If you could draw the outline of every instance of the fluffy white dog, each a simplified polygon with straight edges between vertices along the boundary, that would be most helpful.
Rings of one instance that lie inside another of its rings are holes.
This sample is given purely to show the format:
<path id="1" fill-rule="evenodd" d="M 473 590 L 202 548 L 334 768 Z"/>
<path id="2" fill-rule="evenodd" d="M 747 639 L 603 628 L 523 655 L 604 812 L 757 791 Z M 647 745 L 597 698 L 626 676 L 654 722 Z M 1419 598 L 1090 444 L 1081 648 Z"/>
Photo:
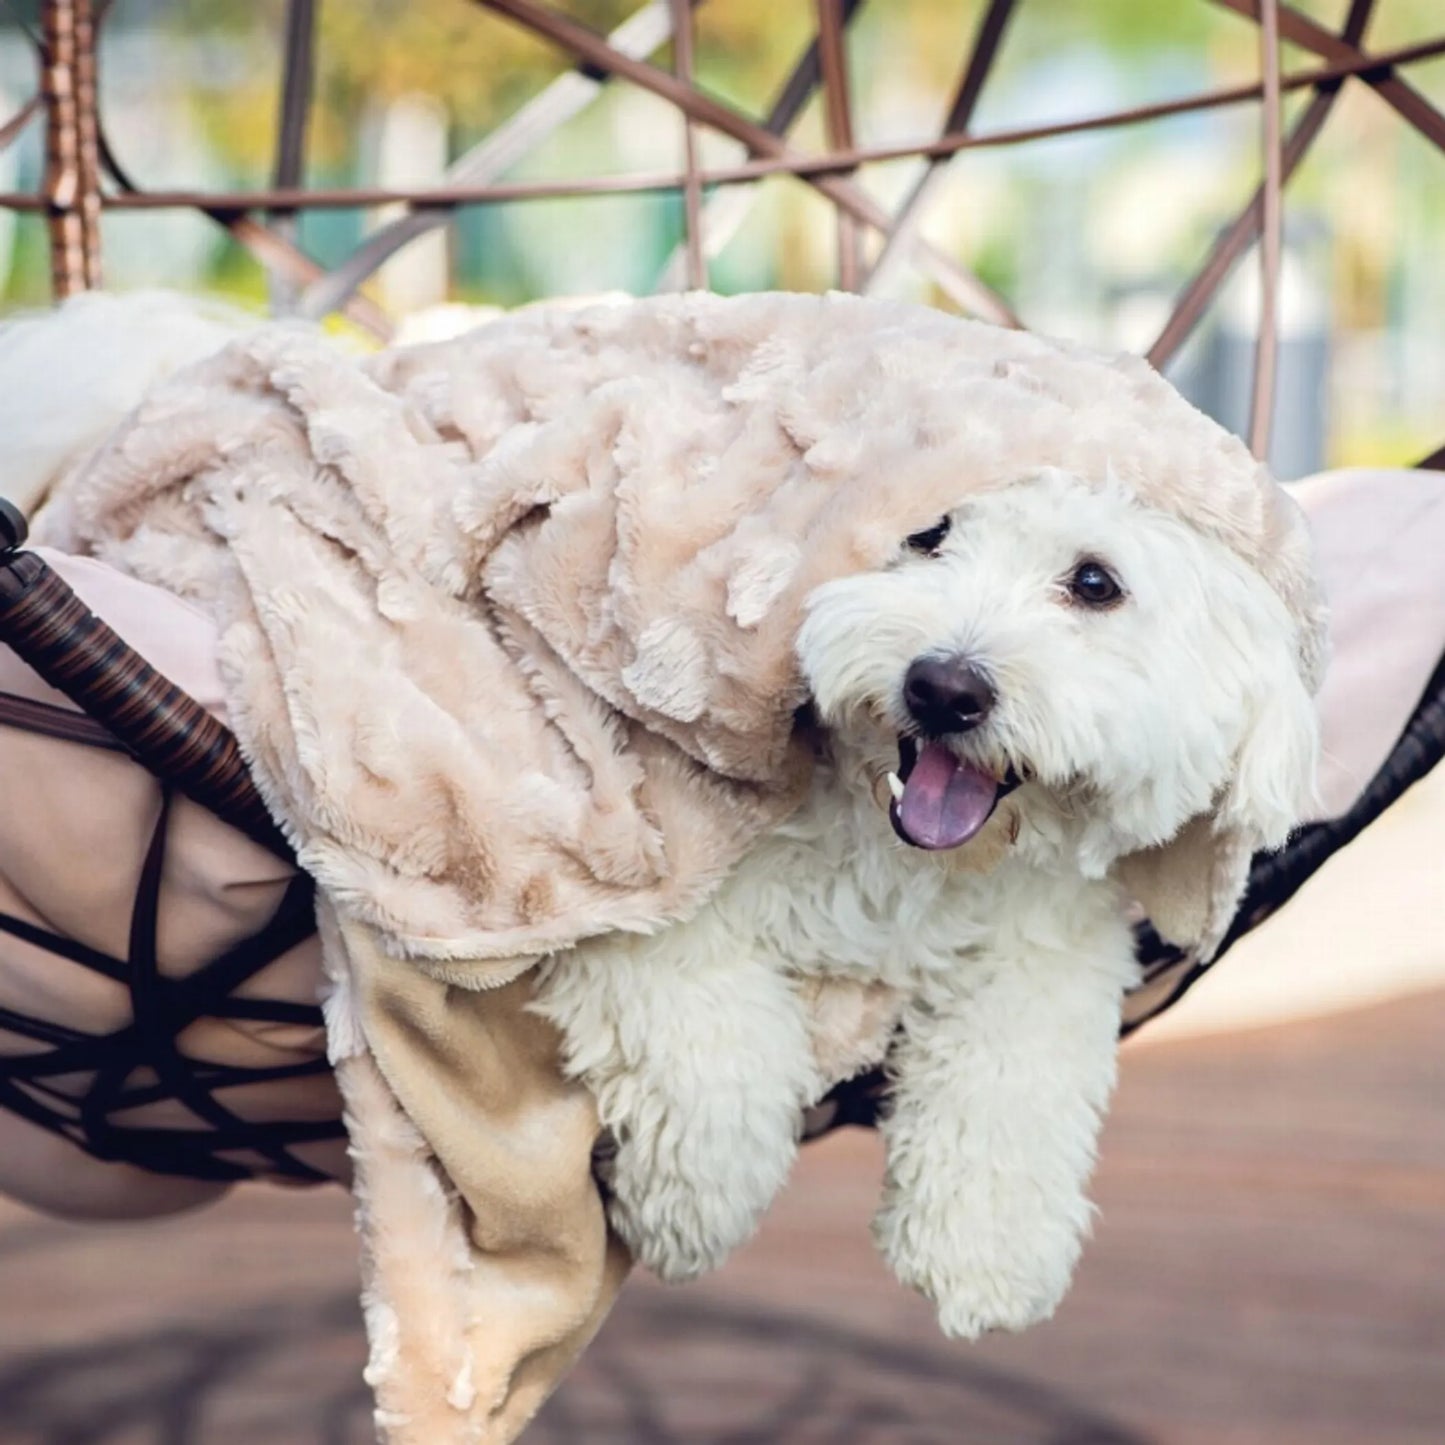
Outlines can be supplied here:
<path id="1" fill-rule="evenodd" d="M 886 1187 L 875 1236 L 898 1277 L 935 1301 L 944 1330 L 965 1337 L 1048 1318 L 1066 1290 L 1091 1216 L 1085 1190 L 1114 1070 L 1122 994 L 1135 979 L 1134 946 L 1114 863 L 1211 810 L 1267 843 L 1281 843 L 1310 797 L 1316 754 L 1315 712 L 1294 663 L 1295 628 L 1276 592 L 1227 548 L 1117 488 L 1050 471 L 967 501 L 900 545 L 892 566 L 818 587 L 796 646 L 820 724 L 820 762 L 808 803 L 753 852 L 699 917 L 650 937 L 614 933 L 550 963 L 540 1005 L 565 1033 L 571 1071 L 593 1091 L 618 1148 L 610 1166 L 612 1221 L 639 1257 L 665 1278 L 684 1278 L 715 1265 L 750 1234 L 790 1170 L 801 1110 L 820 1095 L 799 986 L 819 975 L 887 982 L 906 1000 L 891 1061 Z"/>

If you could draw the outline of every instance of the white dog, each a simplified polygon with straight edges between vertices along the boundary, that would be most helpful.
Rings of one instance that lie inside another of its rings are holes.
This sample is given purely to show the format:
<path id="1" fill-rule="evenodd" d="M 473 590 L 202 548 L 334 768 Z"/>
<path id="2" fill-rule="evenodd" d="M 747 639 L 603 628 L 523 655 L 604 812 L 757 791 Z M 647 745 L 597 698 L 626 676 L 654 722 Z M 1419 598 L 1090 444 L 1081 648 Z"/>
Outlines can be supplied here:
<path id="1" fill-rule="evenodd" d="M 796 648 L 822 730 L 817 778 L 806 806 L 753 852 L 699 917 L 654 936 L 609 935 L 552 961 L 540 1005 L 565 1033 L 570 1068 L 593 1092 L 618 1148 L 610 1169 L 612 1221 L 639 1257 L 665 1278 L 684 1278 L 714 1265 L 750 1234 L 792 1165 L 800 1113 L 823 1089 L 811 1065 L 800 980 L 827 974 L 890 983 L 906 1000 L 891 1061 L 887 1180 L 875 1236 L 898 1277 L 935 1301 L 944 1330 L 959 1337 L 1022 1327 L 1051 1315 L 1067 1287 L 1091 1215 L 1085 1189 L 1114 1072 L 1121 997 L 1135 977 L 1132 937 L 1112 865 L 1214 808 L 1268 843 L 1281 843 L 1310 796 L 1316 756 L 1316 716 L 1293 659 L 1294 629 L 1277 594 L 1230 550 L 1119 489 L 1049 472 L 971 499 L 905 542 L 888 569 L 824 584 L 811 597 Z"/>

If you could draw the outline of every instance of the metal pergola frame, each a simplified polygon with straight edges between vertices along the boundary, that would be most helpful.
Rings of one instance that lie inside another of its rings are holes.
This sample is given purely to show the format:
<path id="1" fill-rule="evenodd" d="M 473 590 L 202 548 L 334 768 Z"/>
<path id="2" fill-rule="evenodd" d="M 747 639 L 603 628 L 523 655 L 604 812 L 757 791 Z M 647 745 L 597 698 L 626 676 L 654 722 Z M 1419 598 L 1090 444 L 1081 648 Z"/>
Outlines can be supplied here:
<path id="1" fill-rule="evenodd" d="M 962 310 L 1002 325 L 1023 325 L 1007 303 L 960 262 L 919 237 L 916 229 L 947 159 L 961 152 L 1130 125 L 1168 116 L 1248 103 L 1260 104 L 1261 181 L 1181 293 L 1146 357 L 1160 368 L 1178 353 L 1244 251 L 1260 243 L 1262 296 L 1248 441 L 1258 457 L 1268 450 L 1277 346 L 1283 193 L 1347 84 L 1366 85 L 1407 124 L 1445 153 L 1445 115 L 1400 74 L 1410 64 L 1445 53 L 1445 27 L 1432 39 L 1382 52 L 1364 47 L 1378 0 L 1352 0 L 1340 31 L 1334 32 L 1280 0 L 1207 0 L 1259 24 L 1259 80 L 1069 121 L 982 133 L 972 130 L 973 115 L 1019 0 L 987 0 L 939 135 L 900 145 L 865 145 L 856 139 L 846 51 L 848 25 L 865 0 L 814 0 L 817 30 L 764 117 L 754 117 L 717 99 L 694 81 L 694 9 L 707 0 L 649 0 L 608 36 L 597 33 L 538 0 L 461 0 L 511 20 L 566 53 L 574 66 L 450 166 L 440 186 L 317 188 L 304 185 L 303 146 L 311 103 L 317 0 L 288 0 L 276 151 L 270 188 L 224 192 L 144 189 L 127 176 L 108 146 L 96 85 L 97 33 L 112 0 L 42 0 L 40 31 L 30 35 L 40 62 L 40 89 L 0 129 L 1 149 L 38 117 L 45 129 L 45 169 L 39 193 L 0 193 L 0 208 L 44 214 L 49 232 L 53 294 L 58 299 L 101 284 L 100 216 L 106 211 L 190 208 L 211 217 L 266 266 L 277 309 L 315 319 L 339 310 L 380 340 L 389 339 L 394 323 L 358 289 L 384 262 L 416 237 L 448 223 L 457 206 L 604 193 L 675 192 L 684 200 L 685 240 L 663 274 L 663 285 L 707 286 L 708 252 L 740 224 L 748 184 L 779 173 L 794 176 L 826 198 L 838 216 L 837 285 L 865 293 L 898 264 L 917 265 Z M 500 177 L 613 81 L 637 86 L 672 105 L 679 117 L 679 168 L 672 172 L 509 182 Z M 405 204 L 404 214 L 361 242 L 337 267 L 326 269 L 296 243 L 295 216 L 302 210 L 390 204 Z M 858 166 L 905 157 L 929 162 L 900 205 L 890 212 L 854 182 Z M 815 92 L 823 96 L 825 149 L 805 153 L 789 137 L 794 124 Z M 700 128 L 741 142 L 749 159 L 704 170 L 695 141 Z M 1320 64 L 1285 74 L 1279 53 L 1286 40 L 1318 57 Z M 1288 90 L 1309 90 L 1310 99 L 1286 131 L 1280 100 Z M 861 239 L 870 229 L 883 237 L 876 259 L 868 265 Z M 671 70 L 648 58 L 673 40 Z M 1445 469 L 1445 445 L 1419 465 Z"/>

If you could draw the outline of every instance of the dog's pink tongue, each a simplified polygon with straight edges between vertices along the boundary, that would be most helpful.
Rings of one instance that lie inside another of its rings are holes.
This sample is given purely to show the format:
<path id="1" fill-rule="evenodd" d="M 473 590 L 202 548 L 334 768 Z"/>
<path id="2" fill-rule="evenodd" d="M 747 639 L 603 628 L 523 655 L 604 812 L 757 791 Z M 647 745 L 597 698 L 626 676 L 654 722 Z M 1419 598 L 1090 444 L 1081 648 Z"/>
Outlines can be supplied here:
<path id="1" fill-rule="evenodd" d="M 918 847 L 939 850 L 957 847 L 975 835 L 988 819 L 995 805 L 998 783 L 990 775 L 960 762 L 945 746 L 935 741 L 924 744 L 904 785 L 903 797 L 897 803 L 897 820 L 905 836 Z"/>

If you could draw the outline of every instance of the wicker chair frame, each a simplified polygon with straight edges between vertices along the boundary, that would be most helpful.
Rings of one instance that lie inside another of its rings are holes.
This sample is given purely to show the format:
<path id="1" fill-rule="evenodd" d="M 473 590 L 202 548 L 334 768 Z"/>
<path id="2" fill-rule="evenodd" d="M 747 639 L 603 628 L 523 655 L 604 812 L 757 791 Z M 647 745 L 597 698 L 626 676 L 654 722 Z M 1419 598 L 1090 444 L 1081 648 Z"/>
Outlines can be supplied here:
<path id="1" fill-rule="evenodd" d="M 96 91 L 96 37 L 108 0 L 44 0 L 35 45 L 42 69 L 39 89 L 0 130 L 2 148 L 39 116 L 46 131 L 46 169 L 39 194 L 0 194 L 0 206 L 46 216 L 56 299 L 101 284 L 100 218 L 105 211 L 188 207 L 209 216 L 266 265 L 278 309 L 314 319 L 339 310 L 383 341 L 393 321 L 358 289 L 391 255 L 465 206 L 550 196 L 670 190 L 683 194 L 686 237 L 669 275 L 689 286 L 706 286 L 709 210 L 704 191 L 786 173 L 816 188 L 836 210 L 838 286 L 866 293 L 893 264 L 921 266 L 961 309 L 1010 327 L 1023 324 L 1007 303 L 959 263 L 918 239 L 917 226 L 948 158 L 967 149 L 1003 146 L 1230 105 L 1261 102 L 1262 180 L 1182 293 L 1147 356 L 1160 366 L 1178 352 L 1241 255 L 1261 237 L 1262 316 L 1256 348 L 1249 441 L 1257 456 L 1267 452 L 1275 369 L 1283 191 L 1348 83 L 1367 85 L 1408 124 L 1445 152 L 1445 117 L 1399 74 L 1404 66 L 1445 52 L 1445 35 L 1389 52 L 1369 52 L 1362 43 L 1377 0 L 1353 0 L 1338 34 L 1277 0 L 1211 0 L 1259 23 L 1261 74 L 1258 82 L 1073 121 L 978 135 L 971 120 L 1018 0 L 988 0 L 939 136 L 907 146 L 863 146 L 855 139 L 846 54 L 847 27 L 864 0 L 816 0 L 817 32 L 763 119 L 751 118 L 713 98 L 694 83 L 694 0 L 652 0 L 606 38 L 534 0 L 472 0 L 561 47 L 592 91 L 554 84 L 450 169 L 445 185 L 423 189 L 307 189 L 300 183 L 314 55 L 316 0 L 289 0 L 273 187 L 224 193 L 143 190 L 126 175 L 108 145 Z M 178 985 L 161 984 L 153 966 L 156 885 L 166 837 L 164 807 L 139 885 L 129 958 L 102 958 L 32 929 L 30 940 L 130 984 L 134 1022 L 99 1038 L 6 1016 L 0 1025 L 47 1047 L 18 1061 L 0 1056 L 0 1104 L 64 1135 L 92 1154 L 190 1178 L 231 1179 L 260 1173 L 303 1182 L 323 1177 L 290 1152 L 290 1145 L 342 1135 L 339 1118 L 257 1125 L 237 1119 L 214 1095 L 240 1072 L 182 1056 L 174 1038 L 195 1017 L 263 1017 L 320 1024 L 320 1009 L 233 998 L 237 986 L 313 930 L 310 883 L 300 872 L 268 928 Z M 83 716 L 0 697 L 0 724 L 129 752 L 162 781 L 288 858 L 229 733 L 97 620 L 35 554 L 23 552 L 24 519 L 0 504 L 0 639 L 82 709 Z M 677 109 L 682 167 L 674 173 L 522 184 L 496 178 L 611 79 L 641 86 Z M 1279 853 L 1260 857 L 1226 948 L 1281 906 L 1325 860 L 1368 825 L 1445 754 L 1445 665 L 1441 665 L 1391 757 L 1347 817 L 1307 828 Z M 408 210 L 328 271 L 298 247 L 293 219 L 301 209 L 350 207 L 402 201 Z M 1176 1002 L 1204 970 L 1142 924 L 1137 937 L 1144 978 L 1126 1032 Z M 910 156 L 929 162 L 901 205 L 888 214 L 850 180 L 861 164 Z M 876 1121 L 885 1081 L 875 1073 L 840 1087 L 811 1123 L 815 1130 Z M 160 1131 L 116 1128 L 110 1116 L 159 1094 L 184 1104 L 197 1125 Z M 752 157 L 739 165 L 702 170 L 694 140 L 700 126 L 740 140 Z M 822 90 L 828 148 L 803 154 L 788 136 L 810 96 Z M 1322 65 L 1286 75 L 1279 64 L 1282 39 L 1313 52 Z M 93 1069 L 96 1084 L 79 1104 L 46 1080 Z M 1281 124 L 1281 94 L 1302 88 L 1312 94 L 1287 134 Z M 672 71 L 646 59 L 673 38 Z M 860 241 L 866 229 L 883 236 L 870 263 Z M 1445 469 L 1445 445 L 1419 464 Z M 0 916 L 0 933 L 27 926 Z M 158 1075 L 139 1094 L 131 1078 Z"/>

